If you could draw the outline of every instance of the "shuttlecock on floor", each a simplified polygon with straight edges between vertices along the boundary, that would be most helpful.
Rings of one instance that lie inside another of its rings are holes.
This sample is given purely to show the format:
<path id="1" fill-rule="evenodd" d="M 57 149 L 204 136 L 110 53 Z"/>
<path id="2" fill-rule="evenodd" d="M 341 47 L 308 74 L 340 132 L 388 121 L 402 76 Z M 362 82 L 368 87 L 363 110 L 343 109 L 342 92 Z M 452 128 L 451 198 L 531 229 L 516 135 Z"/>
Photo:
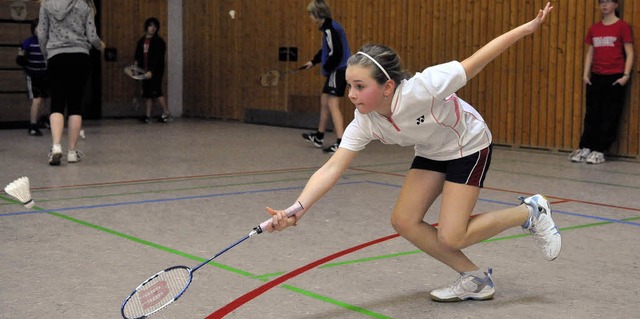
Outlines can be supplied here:
<path id="1" fill-rule="evenodd" d="M 14 197 L 18 200 L 27 208 L 32 208 L 35 204 L 31 197 L 29 181 L 29 177 L 20 177 L 6 186 L 4 189 L 6 193 Z"/>

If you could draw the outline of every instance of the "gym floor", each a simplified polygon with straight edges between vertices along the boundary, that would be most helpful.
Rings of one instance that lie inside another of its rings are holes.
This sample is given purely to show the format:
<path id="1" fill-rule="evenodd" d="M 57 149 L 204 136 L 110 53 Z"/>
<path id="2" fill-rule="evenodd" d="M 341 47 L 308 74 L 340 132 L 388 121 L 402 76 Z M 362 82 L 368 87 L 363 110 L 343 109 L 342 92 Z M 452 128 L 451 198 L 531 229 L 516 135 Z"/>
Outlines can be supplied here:
<path id="1" fill-rule="evenodd" d="M 516 227 L 464 251 L 479 265 L 493 267 L 496 292 L 494 300 L 447 303 L 431 302 L 428 291 L 451 284 L 458 275 L 396 235 L 389 222 L 390 212 L 413 156 L 413 149 L 371 142 L 332 191 L 310 210 L 297 227 L 278 233 L 265 233 L 253 236 L 195 272 L 193 283 L 182 298 L 151 318 L 485 318 L 636 318 L 640 291 L 640 163 L 614 158 L 601 165 L 570 164 L 565 153 L 495 147 L 491 168 L 474 215 L 519 204 L 515 196 L 541 193 L 550 198 L 563 238 L 563 251 L 557 260 L 547 263 L 531 238 Z M 85 121 L 86 138 L 78 146 L 87 156 L 77 164 L 62 163 L 59 167 L 48 166 L 46 157 L 52 140 L 47 129 L 44 137 L 28 137 L 26 129 L 0 130 L 0 181 L 4 185 L 21 176 L 29 176 L 36 207 L 28 210 L 5 194 L 0 194 L 0 318 L 119 318 L 122 301 L 138 284 L 156 272 L 174 265 L 195 266 L 249 233 L 257 225 L 269 217 L 264 207 L 287 208 L 297 197 L 309 176 L 330 157 L 299 137 L 304 130 L 211 120 L 177 119 L 167 124 L 142 124 L 130 119 Z M 427 222 L 437 222 L 437 203 L 426 216 Z M 335 136 L 329 133 L 324 143 L 334 142 Z"/>

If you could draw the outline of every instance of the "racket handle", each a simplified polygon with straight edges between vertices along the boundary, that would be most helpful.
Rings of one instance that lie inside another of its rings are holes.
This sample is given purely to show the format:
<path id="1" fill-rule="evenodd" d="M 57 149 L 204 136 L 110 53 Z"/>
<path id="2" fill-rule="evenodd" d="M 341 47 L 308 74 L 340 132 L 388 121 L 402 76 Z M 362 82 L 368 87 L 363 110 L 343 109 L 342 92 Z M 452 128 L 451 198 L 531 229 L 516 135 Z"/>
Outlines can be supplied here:
<path id="1" fill-rule="evenodd" d="M 286 215 L 287 217 L 291 217 L 297 213 L 303 210 L 304 208 L 301 203 L 298 201 L 297 202 L 285 210 Z M 263 231 L 269 227 L 271 227 L 272 221 L 271 217 L 270 219 L 266 220 L 258 226 L 253 229 L 258 233 L 258 234 L 263 232 Z"/>

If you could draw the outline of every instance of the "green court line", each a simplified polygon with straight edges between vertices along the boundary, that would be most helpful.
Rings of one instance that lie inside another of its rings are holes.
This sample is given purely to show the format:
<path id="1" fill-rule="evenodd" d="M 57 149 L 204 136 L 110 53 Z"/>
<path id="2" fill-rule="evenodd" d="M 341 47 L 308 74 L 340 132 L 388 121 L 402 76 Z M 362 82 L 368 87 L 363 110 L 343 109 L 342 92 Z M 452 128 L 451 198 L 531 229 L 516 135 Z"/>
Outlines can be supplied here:
<path id="1" fill-rule="evenodd" d="M 48 214 L 94 229 L 141 244 L 186 258 L 200 262 L 205 262 L 205 258 L 192 255 L 148 241 L 113 230 L 105 227 L 94 224 L 59 213 L 53 212 L 48 212 Z M 382 319 L 393 319 L 393 318 L 359 307 L 346 303 L 290 285 L 285 284 L 280 286 L 281 287 L 311 298 L 353 311 L 373 318 Z M 373 257 L 343 262 L 326 264 L 317 268 L 326 268 L 390 258 L 419 253 L 423 252 L 421 250 L 411 251 Z M 283 272 L 259 275 L 252 274 L 242 270 L 219 263 L 211 262 L 208 264 L 242 276 L 256 279 L 262 281 L 268 281 L 267 278 L 281 275 Z M 599 222 L 563 228 L 559 229 L 562 231 L 612 224 L 614 222 Z M 517 234 L 519 235 L 506 236 L 488 239 L 481 242 L 491 242 L 530 236 L 529 234 Z M 640 217 L 636 217 L 621 219 L 624 221 L 628 221 L 640 219 Z M 45 210 L 37 206 L 33 209 L 40 210 Z"/>
<path id="2" fill-rule="evenodd" d="M 65 219 L 69 221 L 107 233 L 141 244 L 174 254 L 182 257 L 200 262 L 203 262 L 208 259 L 192 255 L 145 240 L 135 237 L 104 227 L 90 223 L 62 214 L 54 212 L 48 212 L 48 214 Z M 212 261 L 207 264 L 247 277 L 255 277 L 256 275 L 250 273 L 242 270 L 218 263 Z M 38 207 L 37 210 L 44 210 Z"/>
<path id="3" fill-rule="evenodd" d="M 104 227 L 84 221 L 62 214 L 54 212 L 48 212 L 48 214 L 88 227 L 132 241 L 141 244 L 184 257 L 195 261 L 203 262 L 207 259 L 192 255 L 132 236 Z M 394 319 L 366 309 L 342 302 L 289 285 L 281 285 L 281 287 L 297 292 L 309 297 L 354 311 L 374 318 L 387 319 Z M 265 278 L 276 274 L 255 275 L 245 271 L 225 265 L 213 262 L 207 264 L 244 276 L 257 279 L 263 281 L 269 281 Z M 39 210 L 45 210 L 35 205 L 34 209 Z"/>
<path id="4" fill-rule="evenodd" d="M 331 304 L 368 316 L 373 318 L 384 319 L 392 319 L 394 318 L 379 314 L 363 308 L 352 305 L 333 299 L 324 296 L 305 290 L 292 286 L 284 284 L 281 287 L 309 297 L 315 299 Z"/>
<path id="5" fill-rule="evenodd" d="M 207 259 L 192 255 L 141 239 L 100 226 L 93 224 L 62 214 L 54 212 L 47 213 L 103 232 L 105 232 L 138 243 L 200 262 Z M 375 318 L 392 318 L 359 307 L 348 304 L 286 284 L 279 287 L 290 290 L 315 299 Z M 260 182 L 254 182 L 220 185 L 214 185 L 166 190 L 120 194 L 110 194 L 97 196 L 81 197 L 75 199 L 88 198 L 93 198 L 150 193 L 154 193 L 173 192 L 177 190 L 188 190 L 223 187 L 252 185 L 266 183 L 272 183 L 275 181 L 264 181 Z M 317 268 L 326 268 L 390 258 L 419 253 L 423 252 L 419 250 L 411 251 L 392 254 L 336 263 L 326 264 Z M 285 272 L 257 275 L 225 265 L 213 262 L 209 262 L 210 265 L 244 276 L 266 282 L 271 277 L 275 277 L 285 273 Z M 613 223 L 611 222 L 600 222 L 564 228 L 561 228 L 562 231 L 574 229 L 598 226 Z M 518 234 L 520 235 L 507 236 L 488 239 L 482 242 L 490 242 L 525 237 L 531 235 L 527 234 Z M 365 172 L 345 175 L 346 178 L 350 177 L 371 174 L 375 174 L 375 172 Z M 295 178 L 278 180 L 274 182 L 284 182 L 309 179 L 308 178 Z M 0 198 L 13 204 L 21 204 L 12 199 L 0 195 Z M 601 184 L 621 187 L 638 188 L 633 186 L 624 186 L 612 184 L 600 183 Z M 621 219 L 627 221 L 640 219 L 640 217 Z M 371 166 L 384 166 L 388 164 L 368 165 Z M 234 177 L 239 177 L 237 176 L 222 176 L 217 178 Z M 514 172 L 502 170 L 502 172 L 512 173 Z M 148 183 L 157 183 L 163 181 L 154 181 Z M 581 180 L 565 179 L 566 180 L 580 181 Z M 176 183 L 185 180 L 175 180 Z M 165 182 L 174 182 L 174 180 L 170 180 Z M 33 209 L 44 210 L 37 207 Z M 300 171 L 292 171 L 291 173 L 295 173 Z M 252 174 L 255 175 L 266 175 L 264 174 Z M 398 165 L 396 163 L 387 165 Z M 140 183 L 135 185 L 144 184 Z"/>
<path id="6" fill-rule="evenodd" d="M 273 273 L 270 273 L 261 275 L 257 275 L 253 277 L 253 278 L 266 282 L 270 279 L 267 279 L 273 277 L 278 277 L 281 275 L 287 273 L 285 272 L 277 272 Z"/>
<path id="7" fill-rule="evenodd" d="M 425 253 L 420 250 L 414 250 L 410 251 L 391 254 L 376 256 L 345 261 L 333 263 L 328 263 L 320 266 L 317 268 L 328 268 L 346 265 L 368 262 L 377 260 L 393 258 L 401 256 L 421 253 Z M 560 227 L 560 231 L 565 231 L 578 229 L 599 226 L 609 224 L 613 224 L 613 222 L 595 222 L 597 223 L 592 223 L 561 228 Z M 510 239 L 515 239 L 530 236 L 532 235 L 525 233 L 521 234 L 499 237 L 491 238 L 480 242 L 482 243 L 495 242 Z M 624 221 L 631 221 L 640 219 L 640 216 L 622 219 L 620 220 Z"/>

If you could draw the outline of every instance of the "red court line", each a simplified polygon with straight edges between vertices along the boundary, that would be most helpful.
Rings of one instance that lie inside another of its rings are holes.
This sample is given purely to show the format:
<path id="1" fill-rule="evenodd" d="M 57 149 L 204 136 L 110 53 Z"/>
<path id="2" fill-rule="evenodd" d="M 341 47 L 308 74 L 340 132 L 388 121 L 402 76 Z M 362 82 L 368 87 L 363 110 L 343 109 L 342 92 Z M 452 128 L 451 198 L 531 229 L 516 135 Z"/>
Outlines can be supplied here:
<path id="1" fill-rule="evenodd" d="M 638 212 L 640 211 L 640 208 L 629 207 L 593 202 L 574 199 L 551 196 L 545 195 L 546 198 L 558 200 L 552 203 L 556 204 L 569 202 L 580 203 L 603 207 L 613 208 Z M 387 175 L 400 177 L 404 177 L 407 175 L 405 174 L 384 172 L 366 169 L 361 169 L 352 167 L 351 170 L 361 171 L 364 172 L 375 173 L 383 175 Z M 488 190 L 492 190 L 501 192 L 517 194 L 526 194 L 526 192 L 522 192 L 508 189 L 504 189 L 492 187 L 487 187 L 483 187 Z"/>
<path id="2" fill-rule="evenodd" d="M 375 244 L 389 240 L 398 237 L 400 234 L 394 234 L 367 242 L 333 254 L 313 262 L 302 267 L 287 273 L 277 278 L 270 281 L 238 298 L 207 316 L 206 319 L 216 319 L 221 318 L 253 299 L 276 286 L 311 269 L 337 258 Z"/>

